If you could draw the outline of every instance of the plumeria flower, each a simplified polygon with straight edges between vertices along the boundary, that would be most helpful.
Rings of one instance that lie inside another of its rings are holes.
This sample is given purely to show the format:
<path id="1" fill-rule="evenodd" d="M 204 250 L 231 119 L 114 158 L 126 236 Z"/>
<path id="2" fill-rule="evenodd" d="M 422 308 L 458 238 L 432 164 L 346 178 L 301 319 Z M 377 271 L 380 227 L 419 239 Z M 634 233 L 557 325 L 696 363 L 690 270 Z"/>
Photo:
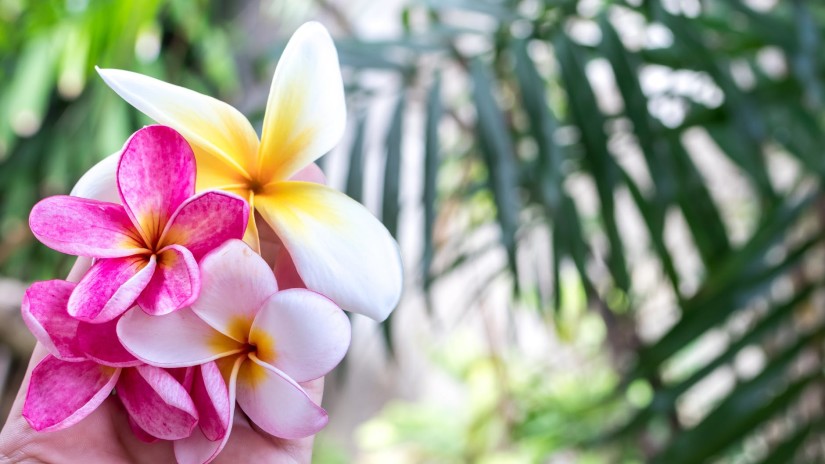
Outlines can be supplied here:
<path id="1" fill-rule="evenodd" d="M 66 308 L 76 284 L 58 280 L 34 283 L 26 292 L 21 309 L 24 321 L 38 340 L 50 353 L 33 370 L 22 414 L 36 431 L 60 430 L 75 424 L 90 414 L 115 390 L 128 415 L 133 429 L 150 437 L 171 440 L 189 437 L 200 420 L 201 429 L 215 439 L 222 438 L 228 427 L 228 392 L 216 364 L 207 363 L 195 370 L 167 370 L 144 364 L 123 348 L 116 335 L 116 321 L 99 324 L 81 322 L 68 315 Z"/>
<path id="2" fill-rule="evenodd" d="M 166 314 L 189 304 L 197 297 L 200 285 L 197 261 L 207 252 L 229 239 L 243 237 L 249 214 L 248 206 L 242 198 L 228 192 L 208 191 L 194 196 L 196 175 L 194 155 L 186 140 L 169 127 L 150 126 L 137 131 L 125 144 L 117 166 L 117 186 L 122 205 L 68 196 L 49 197 L 35 205 L 30 216 L 30 227 L 37 238 L 51 248 L 69 254 L 97 258 L 96 262 L 77 285 L 68 301 L 68 313 L 79 320 L 98 323 L 114 319 L 136 303 L 149 314 Z"/>
<path id="3" fill-rule="evenodd" d="M 176 128 L 194 148 L 198 166 L 198 190 L 216 188 L 235 193 L 245 198 L 280 239 L 306 287 L 327 296 L 342 308 L 363 314 L 377 320 L 384 320 L 398 303 L 401 294 L 402 268 L 397 244 L 383 225 L 361 205 L 343 194 L 320 184 L 291 180 L 293 176 L 336 145 L 345 130 L 346 112 L 342 80 L 335 47 L 327 31 L 319 23 L 311 22 L 299 28 L 286 46 L 273 78 L 260 140 L 249 122 L 236 108 L 210 97 L 133 72 L 99 68 L 100 75 L 121 97 L 159 123 Z M 245 241 L 259 251 L 259 225 L 252 213 Z"/>
<path id="4" fill-rule="evenodd" d="M 146 363 L 165 368 L 193 366 L 217 360 L 226 375 L 231 405 L 237 403 L 246 415 L 263 431 L 274 436 L 291 439 L 309 436 L 323 428 L 328 420 L 326 412 L 311 400 L 299 384 L 322 377 L 337 365 L 344 356 L 350 341 L 349 319 L 332 301 L 317 293 L 304 289 L 279 290 L 273 272 L 262 258 L 240 240 L 231 240 L 209 254 L 200 262 L 203 285 L 199 298 L 188 308 L 163 316 L 150 316 L 141 311 L 132 310 L 124 315 L 117 327 L 118 336 L 127 350 Z M 229 434 L 219 443 L 207 440 L 195 432 L 191 438 L 176 443 L 176 454 L 181 461 L 206 460 L 218 453 L 225 443 Z"/>

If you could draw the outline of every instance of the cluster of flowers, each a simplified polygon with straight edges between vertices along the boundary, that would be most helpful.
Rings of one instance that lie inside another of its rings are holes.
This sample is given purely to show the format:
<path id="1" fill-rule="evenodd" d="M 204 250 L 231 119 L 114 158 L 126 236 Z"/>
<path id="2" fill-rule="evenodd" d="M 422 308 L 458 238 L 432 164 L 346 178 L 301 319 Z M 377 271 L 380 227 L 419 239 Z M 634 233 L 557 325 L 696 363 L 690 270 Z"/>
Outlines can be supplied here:
<path id="1" fill-rule="evenodd" d="M 35 205 L 30 217 L 31 230 L 42 243 L 61 252 L 93 260 L 78 283 L 56 280 L 35 283 L 27 290 L 22 307 L 25 323 L 49 353 L 33 370 L 22 412 L 35 431 L 61 430 L 76 424 L 108 399 L 122 403 L 134 434 L 143 441 L 173 440 L 177 461 L 199 463 L 212 461 L 229 439 L 236 405 L 263 432 L 286 439 L 307 437 L 326 425 L 327 413 L 309 397 L 301 384 L 324 376 L 340 362 L 350 345 L 350 324 L 341 308 L 383 320 L 401 297 L 401 265 L 396 244 L 385 228 L 360 205 L 326 186 L 314 161 L 340 139 L 345 123 L 343 89 L 335 49 L 325 29 L 314 22 L 301 27 L 289 43 L 276 70 L 260 142 L 245 117 L 225 103 L 148 77 L 123 71 L 99 70 L 105 81 L 128 101 L 161 124 L 142 128 L 129 139 L 122 150 L 89 171 L 71 196 L 50 197 Z M 265 224 L 257 226 L 255 211 Z"/>

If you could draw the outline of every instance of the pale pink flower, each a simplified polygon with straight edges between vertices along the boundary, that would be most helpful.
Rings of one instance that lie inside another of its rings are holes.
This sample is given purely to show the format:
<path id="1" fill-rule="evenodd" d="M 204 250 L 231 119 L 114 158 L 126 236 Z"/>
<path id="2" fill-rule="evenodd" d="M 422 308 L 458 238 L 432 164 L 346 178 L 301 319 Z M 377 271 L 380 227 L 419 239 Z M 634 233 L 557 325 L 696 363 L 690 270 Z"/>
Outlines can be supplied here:
<path id="1" fill-rule="evenodd" d="M 273 272 L 262 258 L 240 240 L 230 240 L 204 257 L 201 263 L 202 292 L 192 306 L 164 316 L 150 316 L 141 311 L 132 310 L 124 315 L 118 324 L 118 336 L 127 350 L 146 363 L 165 368 L 193 366 L 217 360 L 227 380 L 231 405 L 237 402 L 246 415 L 262 430 L 274 436 L 291 439 L 309 436 L 320 430 L 328 421 L 326 412 L 311 400 L 299 384 L 322 377 L 340 362 L 347 350 L 350 339 L 349 320 L 338 306 L 322 295 L 305 289 L 279 290 Z M 225 444 L 228 434 L 218 443 L 196 431 L 191 437 L 174 443 L 178 461 L 206 461 L 215 456 Z"/>

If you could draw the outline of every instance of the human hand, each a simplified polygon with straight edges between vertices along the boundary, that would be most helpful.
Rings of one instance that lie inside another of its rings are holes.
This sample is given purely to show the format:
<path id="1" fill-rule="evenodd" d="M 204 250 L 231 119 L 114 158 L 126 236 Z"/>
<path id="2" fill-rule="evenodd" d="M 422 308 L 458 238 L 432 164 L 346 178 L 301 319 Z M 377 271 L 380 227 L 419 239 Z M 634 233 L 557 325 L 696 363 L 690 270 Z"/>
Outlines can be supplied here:
<path id="1" fill-rule="evenodd" d="M 35 432 L 22 415 L 23 406 L 32 370 L 49 352 L 39 343 L 33 352 L 27 371 L 8 418 L 0 434 L 0 462 L 30 463 L 37 462 L 60 463 L 93 462 L 122 463 L 158 463 L 175 462 L 172 442 L 160 440 L 153 443 L 146 443 L 138 439 L 131 430 L 126 411 L 115 396 L 110 397 L 85 419 L 66 429 L 50 432 Z M 313 437 L 294 440 L 286 440 L 270 436 L 253 425 L 245 419 L 241 410 L 237 409 L 231 434 L 225 447 L 213 462 L 218 463 L 254 462 L 291 463 L 310 463 L 312 454 Z M 323 393 L 323 378 L 301 384 L 309 396 L 316 404 L 320 404 Z M 89 262 L 80 258 L 67 279 L 77 282 L 89 267 Z"/>

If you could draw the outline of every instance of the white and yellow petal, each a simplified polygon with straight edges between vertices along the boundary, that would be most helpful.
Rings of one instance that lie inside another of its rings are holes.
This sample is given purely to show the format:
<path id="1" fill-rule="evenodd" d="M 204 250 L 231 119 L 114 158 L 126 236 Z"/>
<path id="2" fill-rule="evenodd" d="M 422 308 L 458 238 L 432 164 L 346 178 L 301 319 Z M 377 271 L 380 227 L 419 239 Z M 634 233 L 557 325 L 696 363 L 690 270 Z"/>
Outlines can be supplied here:
<path id="1" fill-rule="evenodd" d="M 117 335 L 124 347 L 137 358 L 150 365 L 169 368 L 194 366 L 242 352 L 244 345 L 218 332 L 203 321 L 188 308 L 185 308 L 163 316 L 153 316 L 147 314 L 138 308 L 133 308 L 120 319 L 117 326 Z"/>
<path id="2" fill-rule="evenodd" d="M 346 122 L 346 113 L 343 84 L 335 46 L 329 34 L 323 26 L 316 22 L 310 22 L 301 26 L 290 39 L 278 63 L 272 83 L 263 125 L 257 172 L 259 179 L 267 181 L 286 180 L 334 147 L 342 137 Z"/>
<path id="3" fill-rule="evenodd" d="M 248 177 L 247 168 L 252 165 L 258 150 L 258 138 L 248 120 L 235 108 L 214 98 L 137 73 L 114 69 L 98 69 L 99 74 L 108 85 L 125 100 L 157 122 L 171 127 L 180 132 L 192 146 L 198 159 L 199 170 L 203 164 L 209 167 L 209 177 L 220 173 L 216 166 L 225 166 L 224 175 L 214 181 L 232 183 Z"/>
<path id="4" fill-rule="evenodd" d="M 249 332 L 256 315 L 268 297 L 278 290 L 273 272 L 263 259 L 244 243 L 239 240 L 229 240 L 205 256 L 200 264 L 201 276 L 201 293 L 192 306 L 192 310 L 209 325 L 224 334 L 244 344 L 248 339 Z"/>
<path id="5" fill-rule="evenodd" d="M 292 258 L 298 273 L 308 289 L 315 291 L 329 298 L 343 309 L 362 314 L 379 321 L 384 320 L 396 306 L 400 298 L 402 287 L 402 264 L 397 244 L 384 226 L 365 207 L 338 191 L 318 184 L 303 182 L 288 181 L 279 183 L 265 193 L 256 197 L 256 207 L 281 240 Z"/>

